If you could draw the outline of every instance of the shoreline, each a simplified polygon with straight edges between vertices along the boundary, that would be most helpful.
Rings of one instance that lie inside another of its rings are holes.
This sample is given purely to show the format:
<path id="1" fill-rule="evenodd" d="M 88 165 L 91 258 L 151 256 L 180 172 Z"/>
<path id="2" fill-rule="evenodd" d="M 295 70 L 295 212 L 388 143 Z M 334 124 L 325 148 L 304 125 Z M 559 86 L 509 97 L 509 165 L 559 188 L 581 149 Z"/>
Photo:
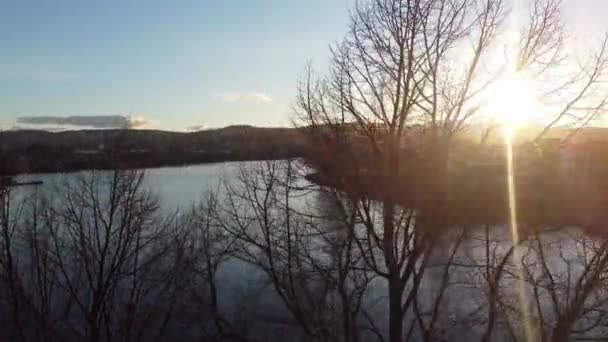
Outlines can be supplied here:
<path id="1" fill-rule="evenodd" d="M 15 177 L 35 175 L 71 174 L 82 172 L 91 171 L 127 170 L 153 170 L 157 169 L 196 166 L 240 162 L 265 161 L 300 158 L 303 156 L 297 155 L 292 155 L 290 156 L 279 156 L 263 158 L 230 158 L 201 161 L 184 162 L 152 163 L 145 165 L 113 165 L 84 167 L 68 168 L 63 169 L 59 168 L 52 170 L 30 170 L 14 172 L 8 172 L 0 173 L 0 176 Z"/>

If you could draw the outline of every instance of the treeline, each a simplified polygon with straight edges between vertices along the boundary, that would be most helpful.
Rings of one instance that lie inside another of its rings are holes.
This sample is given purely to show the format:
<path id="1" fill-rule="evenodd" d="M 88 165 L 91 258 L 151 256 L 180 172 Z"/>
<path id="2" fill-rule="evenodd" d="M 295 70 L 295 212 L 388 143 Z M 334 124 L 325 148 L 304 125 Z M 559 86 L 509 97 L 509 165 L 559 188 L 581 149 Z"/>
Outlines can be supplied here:
<path id="1" fill-rule="evenodd" d="M 227 161 L 277 159 L 295 157 L 301 155 L 301 140 L 298 130 L 283 128 L 260 128 L 249 126 L 231 126 L 226 128 L 185 133 L 148 130 L 91 130 L 59 132 L 55 133 L 42 131 L 10 131 L 0 132 L 0 173 L 7 174 L 57 172 L 64 172 L 88 169 L 139 168 Z"/>

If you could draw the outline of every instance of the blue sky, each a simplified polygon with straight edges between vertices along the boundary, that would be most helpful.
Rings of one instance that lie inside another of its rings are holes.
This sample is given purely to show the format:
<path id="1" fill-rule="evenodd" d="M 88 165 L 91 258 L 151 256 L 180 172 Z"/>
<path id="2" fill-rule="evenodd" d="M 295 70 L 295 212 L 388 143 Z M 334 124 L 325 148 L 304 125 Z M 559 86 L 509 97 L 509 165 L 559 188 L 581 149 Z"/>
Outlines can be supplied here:
<path id="1" fill-rule="evenodd" d="M 138 113 L 161 129 L 182 129 L 192 125 L 219 126 L 240 123 L 263 125 L 287 124 L 294 95 L 295 82 L 309 58 L 317 65 L 326 64 L 329 44 L 340 38 L 346 30 L 350 0 L 220 0 L 149 0 L 143 1 L 115 0 L 92 1 L 72 0 L 1 0 L 0 9 L 0 126 L 10 127 L 18 116 L 43 115 L 102 115 Z"/>
<path id="2" fill-rule="evenodd" d="M 354 0 L 118 0 L 0 0 L 0 127 L 11 128 L 19 116 L 121 115 L 138 113 L 155 128 L 170 130 L 184 130 L 191 126 L 215 127 L 233 124 L 274 125 L 288 125 L 295 92 L 295 84 L 307 61 L 311 59 L 317 68 L 323 69 L 328 60 L 328 45 L 336 41 L 346 32 L 349 10 Z M 596 32 L 606 28 L 603 17 L 608 13 L 608 0 L 565 0 L 567 21 L 580 32 Z"/>

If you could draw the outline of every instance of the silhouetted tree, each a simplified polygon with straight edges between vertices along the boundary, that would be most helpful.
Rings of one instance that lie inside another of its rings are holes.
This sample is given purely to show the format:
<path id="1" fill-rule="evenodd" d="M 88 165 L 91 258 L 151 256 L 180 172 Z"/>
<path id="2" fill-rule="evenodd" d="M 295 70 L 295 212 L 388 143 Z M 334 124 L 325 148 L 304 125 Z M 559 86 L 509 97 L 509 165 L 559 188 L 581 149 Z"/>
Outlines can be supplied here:
<path id="1" fill-rule="evenodd" d="M 235 238 L 235 255 L 240 259 L 259 268 L 265 274 L 286 311 L 282 313 L 287 319 L 291 318 L 308 338 L 321 341 L 356 341 L 367 340 L 362 336 L 381 337 L 366 311 L 365 300 L 366 290 L 375 277 L 362 267 L 363 261 L 357 249 L 350 229 L 344 229 L 343 224 L 354 225 L 354 214 L 330 202 L 322 201 L 322 210 L 302 196 L 314 194 L 305 189 L 295 161 L 280 161 L 258 162 L 241 168 L 236 180 L 226 181 L 224 193 L 225 199 L 218 214 L 218 221 L 223 229 Z"/>
<path id="2" fill-rule="evenodd" d="M 406 335 L 403 330 L 406 315 L 419 311 L 416 303 L 427 268 L 439 248 L 446 248 L 439 238 L 455 225 L 450 222 L 448 160 L 454 136 L 481 115 L 490 85 L 505 75 L 529 75 L 539 84 L 539 101 L 551 102 L 560 97 L 559 105 L 550 107 L 555 112 L 546 129 L 539 134 L 538 140 L 556 123 L 573 123 L 580 127 L 593 120 L 606 109 L 606 97 L 599 92 L 608 61 L 605 38 L 596 54 L 579 67 L 573 56 L 567 54 L 560 14 L 561 0 L 531 0 L 527 20 L 515 28 L 507 15 L 512 2 L 503 0 L 374 0 L 359 3 L 352 13 L 350 29 L 345 39 L 333 48 L 328 76 L 317 80 L 309 68 L 300 84 L 296 107 L 298 119 L 312 129 L 313 134 L 329 136 L 333 142 L 346 142 L 347 147 L 335 151 L 334 178 L 347 179 L 347 184 L 356 189 L 358 184 L 370 184 L 378 202 L 374 204 L 355 195 L 353 206 L 367 233 L 360 246 L 372 271 L 387 281 L 390 341 L 401 341 Z M 433 335 L 435 318 L 417 320 L 419 332 L 426 340 L 441 338 Z M 501 44 L 507 46 L 507 57 L 502 66 L 491 66 L 489 62 Z M 361 173 L 361 158 L 373 180 Z M 441 290 L 435 298 L 440 302 L 444 297 Z M 449 252 L 446 265 L 450 265 L 453 253 Z M 510 33 L 516 33 L 515 43 L 511 41 Z M 514 246 L 520 245 L 517 237 Z M 411 150 L 416 157 L 411 159 Z"/>

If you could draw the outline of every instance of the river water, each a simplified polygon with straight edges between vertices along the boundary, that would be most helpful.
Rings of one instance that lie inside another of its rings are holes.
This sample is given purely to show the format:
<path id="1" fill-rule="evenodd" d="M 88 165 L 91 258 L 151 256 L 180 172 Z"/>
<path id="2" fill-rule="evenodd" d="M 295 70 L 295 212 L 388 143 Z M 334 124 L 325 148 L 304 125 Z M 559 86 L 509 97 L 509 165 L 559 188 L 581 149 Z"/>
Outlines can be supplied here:
<path id="1" fill-rule="evenodd" d="M 241 167 L 258 162 L 230 162 L 178 167 L 165 167 L 144 170 L 144 180 L 143 187 L 159 200 L 161 212 L 171 215 L 177 212 L 187 213 L 197 201 L 203 200 L 208 191 L 217 191 L 224 180 L 234 179 Z M 253 324 L 256 316 L 260 314 L 278 317 L 285 316 L 284 306 L 268 289 L 268 283 L 265 279 L 264 274 L 249 264 L 235 260 L 227 260 L 219 270 L 215 280 L 222 286 L 218 293 L 218 299 L 223 312 L 231 319 L 235 319 L 241 323 Z M 22 200 L 37 193 L 53 200 L 54 191 L 60 191 L 65 183 L 69 183 L 86 173 L 86 171 L 61 174 L 28 174 L 17 177 L 16 181 L 23 182 L 42 181 L 43 185 L 18 187 L 11 192 L 12 203 L 18 203 Z M 182 312 L 182 322 L 172 329 L 184 342 L 199 335 L 200 317 L 191 316 L 186 312 Z M 264 336 L 266 327 L 256 323 L 250 334 Z M 105 175 L 111 171 L 94 171 Z"/>
<path id="2" fill-rule="evenodd" d="M 178 208 L 185 208 L 189 206 L 195 201 L 199 200 L 206 191 L 215 189 L 223 179 L 234 177 L 239 168 L 244 163 L 240 162 L 231 162 L 177 167 L 169 167 L 149 169 L 145 170 L 145 184 L 146 188 L 159 197 L 162 207 L 166 210 Z M 35 174 L 18 176 L 17 180 L 25 182 L 30 181 L 44 181 L 43 189 L 52 187 L 72 178 L 79 173 L 67 173 L 65 174 Z M 31 192 L 33 187 L 19 191 Z"/>
<path id="3" fill-rule="evenodd" d="M 178 167 L 171 167 L 151 169 L 146 170 L 145 187 L 160 199 L 162 208 L 168 212 L 178 209 L 187 209 L 196 201 L 202 198 L 207 191 L 218 189 L 222 180 L 230 180 L 237 175 L 240 167 L 252 162 L 235 162 Z M 240 262 L 229 262 L 221 271 L 219 275 L 222 285 L 221 300 L 227 311 L 235 313 L 245 310 L 235 298 L 242 298 L 246 291 L 255 292 L 256 303 L 249 303 L 251 310 L 259 313 L 254 307 L 270 306 L 278 308 L 282 306 L 270 291 L 263 290 L 263 275 L 253 267 Z M 582 268 L 577 263 L 584 265 L 589 257 L 587 248 L 593 248 L 593 242 L 588 242 L 575 228 L 560 232 L 544 234 L 544 239 L 547 249 L 547 264 L 559 281 L 571 276 L 572 283 Z M 456 314 L 466 315 L 484 304 L 484 289 L 462 286 L 454 288 L 446 297 L 447 307 Z M 483 259 L 486 247 L 478 239 L 483 236 L 484 229 L 477 229 L 469 240 L 464 243 L 458 254 L 459 258 L 474 262 Z M 492 242 L 495 253 L 494 257 L 498 258 L 506 252 L 510 242 L 509 227 L 491 227 Z M 72 178 L 75 174 L 45 174 L 43 175 L 23 175 L 17 180 L 24 181 L 42 180 L 44 184 L 41 189 L 47 189 L 68 179 Z M 481 276 L 468 267 L 458 270 L 453 278 L 453 282 L 470 282 L 472 278 Z M 468 339 L 482 332 L 471 329 L 456 329 L 455 335 L 462 339 Z M 515 283 L 507 281 L 505 293 L 516 297 Z M 534 261 L 529 261 L 530 269 L 540 273 L 531 275 L 541 279 L 547 276 L 542 274 L 543 270 L 533 265 Z M 434 288 L 436 279 L 442 278 L 439 270 L 436 277 L 432 275 L 425 285 L 428 289 Z M 541 305 L 548 313 L 553 309 L 545 292 Z M 19 189 L 19 194 L 27 194 L 33 189 Z M 262 326 L 259 334 L 263 335 L 266 328 Z M 379 318 L 379 326 L 387 322 Z M 373 291 L 382 294 L 381 287 Z M 537 260 L 538 256 L 528 256 L 533 260 Z M 608 296 L 602 291 L 598 296 Z M 382 309 L 375 312 L 382 316 Z M 376 303 L 383 303 L 375 298 Z M 587 242 L 590 246 L 583 246 Z M 281 312 L 284 308 L 275 312 Z M 525 291 L 530 293 L 531 289 Z"/>

